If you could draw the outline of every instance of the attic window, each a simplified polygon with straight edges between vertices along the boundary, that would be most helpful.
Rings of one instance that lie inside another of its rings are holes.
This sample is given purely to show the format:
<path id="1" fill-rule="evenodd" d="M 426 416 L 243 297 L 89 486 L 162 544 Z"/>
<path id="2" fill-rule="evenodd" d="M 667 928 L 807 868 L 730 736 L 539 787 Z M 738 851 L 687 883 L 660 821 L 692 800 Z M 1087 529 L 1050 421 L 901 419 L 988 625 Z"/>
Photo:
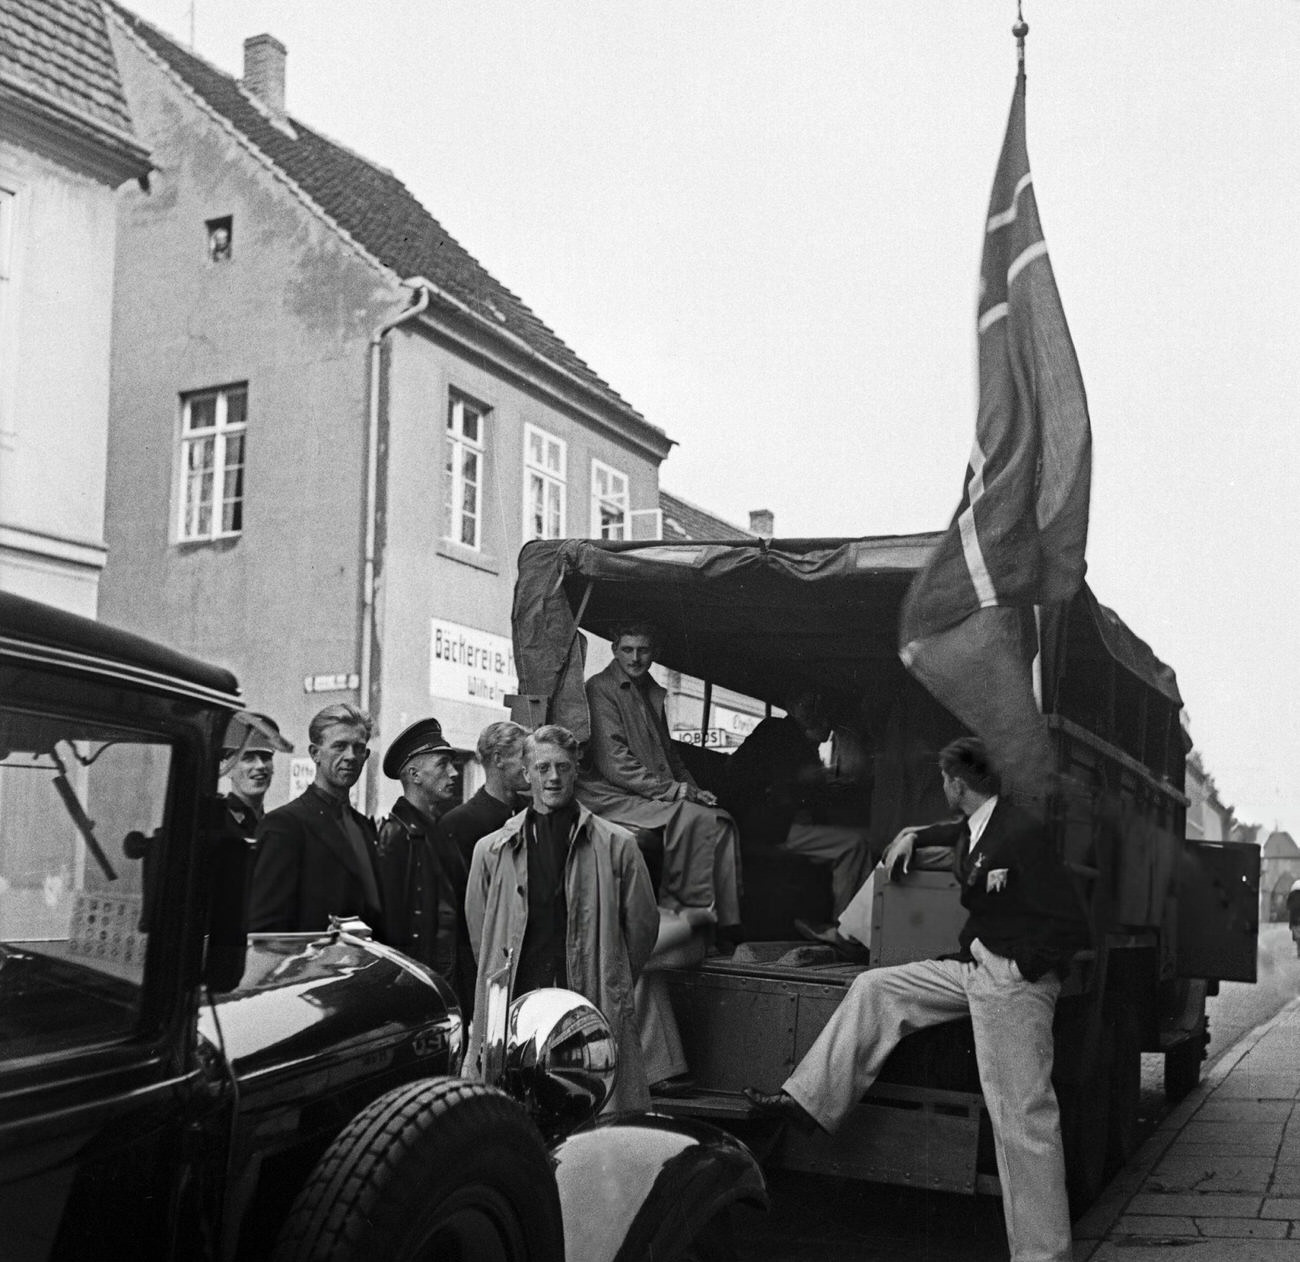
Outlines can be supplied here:
<path id="1" fill-rule="evenodd" d="M 206 221 L 207 241 L 207 249 L 209 260 L 214 263 L 229 262 L 232 256 L 233 250 L 233 217 L 228 215 Z"/>

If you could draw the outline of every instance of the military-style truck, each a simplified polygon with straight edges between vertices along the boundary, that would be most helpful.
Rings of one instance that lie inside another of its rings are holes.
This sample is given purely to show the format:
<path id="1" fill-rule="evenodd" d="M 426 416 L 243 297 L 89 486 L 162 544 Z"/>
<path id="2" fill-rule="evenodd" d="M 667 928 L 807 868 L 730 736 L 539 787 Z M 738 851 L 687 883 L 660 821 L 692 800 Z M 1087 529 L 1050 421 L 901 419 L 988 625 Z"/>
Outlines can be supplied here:
<path id="1" fill-rule="evenodd" d="M 1254 847 L 1187 839 L 1184 773 L 1187 744 L 1175 674 L 1084 585 L 1066 609 L 1043 611 L 1038 677 L 1056 762 L 1047 832 L 1073 874 L 1090 946 L 1076 957 L 1057 1009 L 1055 1071 L 1073 1206 L 1088 1205 L 1136 1143 L 1142 1053 L 1163 1053 L 1167 1093 L 1179 1097 L 1197 1084 L 1208 1039 L 1205 1001 L 1222 980 L 1255 980 L 1258 856 Z M 531 542 L 521 551 L 513 614 L 521 722 L 559 721 L 585 739 L 590 730 L 583 687 L 585 636 L 603 637 L 630 618 L 653 621 L 661 633 L 658 663 L 704 683 L 699 742 L 682 744 L 681 756 L 703 786 L 718 787 L 723 754 L 705 748 L 713 690 L 729 689 L 772 708 L 804 685 L 818 689 L 856 758 L 862 815 L 877 854 L 901 826 L 932 821 L 944 809 L 934 757 L 963 727 L 905 672 L 896 649 L 903 594 L 940 538 L 930 534 L 898 537 L 676 543 L 563 540 Z M 830 908 L 826 870 L 746 844 L 742 836 L 746 944 L 735 954 L 670 974 L 670 994 L 698 1094 L 660 1107 L 721 1122 L 746 1135 L 774 1165 L 957 1192 L 998 1192 L 990 1129 L 979 1089 L 969 1022 L 952 1023 L 905 1038 L 847 1125 L 834 1137 L 764 1133 L 739 1092 L 745 1084 L 775 1091 L 813 1041 L 860 967 L 797 945 L 793 917 L 826 918 Z M 952 952 L 964 916 L 952 874 L 930 871 L 892 880 L 881 869 L 877 877 L 869 968 Z"/>
<path id="2" fill-rule="evenodd" d="M 766 1204 L 762 1174 L 744 1145 L 708 1124 L 650 1116 L 595 1117 L 617 1070 L 610 1026 L 591 1004 L 570 991 L 544 990 L 514 1000 L 494 988 L 486 1025 L 495 1085 L 456 1078 L 464 1030 L 454 994 L 437 974 L 373 940 L 361 922 L 338 924 L 325 933 L 244 936 L 248 845 L 216 794 L 219 740 L 242 699 L 230 674 L 138 637 L 0 592 L 0 1253 L 7 1262 L 274 1258 L 279 1262 L 560 1262 L 728 1258 L 728 1209 L 741 1200 Z"/>

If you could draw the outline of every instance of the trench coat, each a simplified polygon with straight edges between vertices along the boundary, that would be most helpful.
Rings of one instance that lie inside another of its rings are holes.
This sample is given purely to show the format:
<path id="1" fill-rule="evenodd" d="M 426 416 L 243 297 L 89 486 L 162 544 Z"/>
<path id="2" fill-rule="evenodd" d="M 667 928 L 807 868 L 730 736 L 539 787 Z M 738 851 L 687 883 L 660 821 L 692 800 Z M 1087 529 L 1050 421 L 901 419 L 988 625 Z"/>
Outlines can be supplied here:
<path id="1" fill-rule="evenodd" d="M 564 869 L 567 906 L 566 961 L 569 987 L 591 1001 L 609 1021 L 616 1042 L 618 1063 L 615 1088 L 604 1112 L 648 1109 L 650 1098 L 634 1004 L 634 984 L 655 946 L 660 917 L 647 869 L 632 834 L 595 816 L 582 806 Z M 472 1025 L 464 1072 L 472 1077 L 478 1073 L 488 976 L 503 964 L 507 947 L 511 952 L 511 994 L 527 921 L 526 810 L 512 817 L 503 828 L 480 839 L 473 852 L 466 898 L 466 918 L 477 962 L 475 1011 L 481 1016 Z"/>

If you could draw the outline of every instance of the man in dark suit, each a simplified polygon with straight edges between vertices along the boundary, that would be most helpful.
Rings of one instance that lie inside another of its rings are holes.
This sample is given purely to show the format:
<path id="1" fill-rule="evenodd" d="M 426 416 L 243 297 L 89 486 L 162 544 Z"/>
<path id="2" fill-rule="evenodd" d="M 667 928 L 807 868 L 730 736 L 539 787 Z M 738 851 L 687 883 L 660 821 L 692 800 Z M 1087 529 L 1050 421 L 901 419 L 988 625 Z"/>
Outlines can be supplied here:
<path id="1" fill-rule="evenodd" d="M 1069 1262 L 1072 1250 L 1057 1102 L 1052 1084 L 1053 1016 L 1063 971 L 1085 936 L 1068 878 L 1040 823 L 1000 795 L 1000 782 L 980 741 L 966 737 L 947 746 L 938 757 L 947 801 L 963 817 L 959 822 L 902 831 L 886 851 L 885 865 L 906 871 L 916 846 L 951 845 L 968 915 L 957 956 L 875 969 L 859 974 L 816 1041 L 776 1095 L 745 1089 L 754 1111 L 834 1132 L 872 1084 L 890 1052 L 906 1032 L 966 1016 L 972 1019 L 981 1084 L 991 1118 L 1012 1262 Z"/>
<path id="2" fill-rule="evenodd" d="M 402 793 L 378 829 L 376 863 L 385 915 L 386 942 L 437 971 L 454 989 L 466 1020 L 472 1015 L 475 968 L 463 911 L 469 860 L 440 834 L 439 822 L 459 799 L 460 770 L 455 751 L 445 739 L 438 719 L 430 717 L 413 723 L 395 738 L 383 758 L 384 775 L 401 783 Z"/>
<path id="3" fill-rule="evenodd" d="M 487 726 L 479 735 L 476 752 L 486 781 L 469 800 L 447 812 L 440 820 L 440 834 L 464 855 L 467 866 L 472 856 L 475 843 L 482 837 L 503 827 L 509 818 L 527 805 L 529 788 L 523 750 L 527 730 L 511 721 L 498 721 Z"/>
<path id="4" fill-rule="evenodd" d="M 379 887 L 373 859 L 375 832 L 372 821 L 352 808 L 348 796 L 366 764 L 373 725 L 367 713 L 341 702 L 321 710 L 309 724 L 309 752 L 316 766 L 315 780 L 298 798 L 266 814 L 256 830 L 257 851 L 250 898 L 249 932 L 325 931 L 331 916 L 360 916 L 382 941 L 384 936 Z"/>

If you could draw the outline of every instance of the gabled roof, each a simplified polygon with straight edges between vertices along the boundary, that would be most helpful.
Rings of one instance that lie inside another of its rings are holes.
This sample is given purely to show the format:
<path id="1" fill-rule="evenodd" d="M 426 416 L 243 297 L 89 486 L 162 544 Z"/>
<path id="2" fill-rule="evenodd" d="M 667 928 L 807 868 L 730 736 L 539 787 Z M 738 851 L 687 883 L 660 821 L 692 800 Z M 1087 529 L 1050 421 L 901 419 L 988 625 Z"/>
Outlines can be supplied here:
<path id="1" fill-rule="evenodd" d="M 691 503 L 660 488 L 659 502 L 663 517 L 663 539 L 674 541 L 735 541 L 756 537 L 749 530 L 733 524 Z"/>
<path id="2" fill-rule="evenodd" d="M 0 88 L 6 99 L 87 141 L 94 141 L 130 168 L 130 174 L 142 174 L 148 169 L 147 154 L 134 138 L 129 111 L 102 9 L 96 0 L 0 0 Z"/>
<path id="3" fill-rule="evenodd" d="M 486 271 L 439 223 L 396 176 L 292 118 L 290 129 L 277 126 L 233 77 L 185 49 L 133 13 L 107 0 L 129 29 L 176 77 L 297 186 L 329 219 L 400 280 L 424 276 L 494 327 L 513 335 L 554 366 L 575 377 L 602 400 L 641 425 L 656 430 L 533 313 L 527 305 Z"/>
<path id="4" fill-rule="evenodd" d="M 1263 856 L 1269 858 L 1292 858 L 1300 856 L 1300 849 L 1292 837 L 1287 832 L 1280 830 L 1273 830 L 1263 844 L 1262 851 Z"/>

